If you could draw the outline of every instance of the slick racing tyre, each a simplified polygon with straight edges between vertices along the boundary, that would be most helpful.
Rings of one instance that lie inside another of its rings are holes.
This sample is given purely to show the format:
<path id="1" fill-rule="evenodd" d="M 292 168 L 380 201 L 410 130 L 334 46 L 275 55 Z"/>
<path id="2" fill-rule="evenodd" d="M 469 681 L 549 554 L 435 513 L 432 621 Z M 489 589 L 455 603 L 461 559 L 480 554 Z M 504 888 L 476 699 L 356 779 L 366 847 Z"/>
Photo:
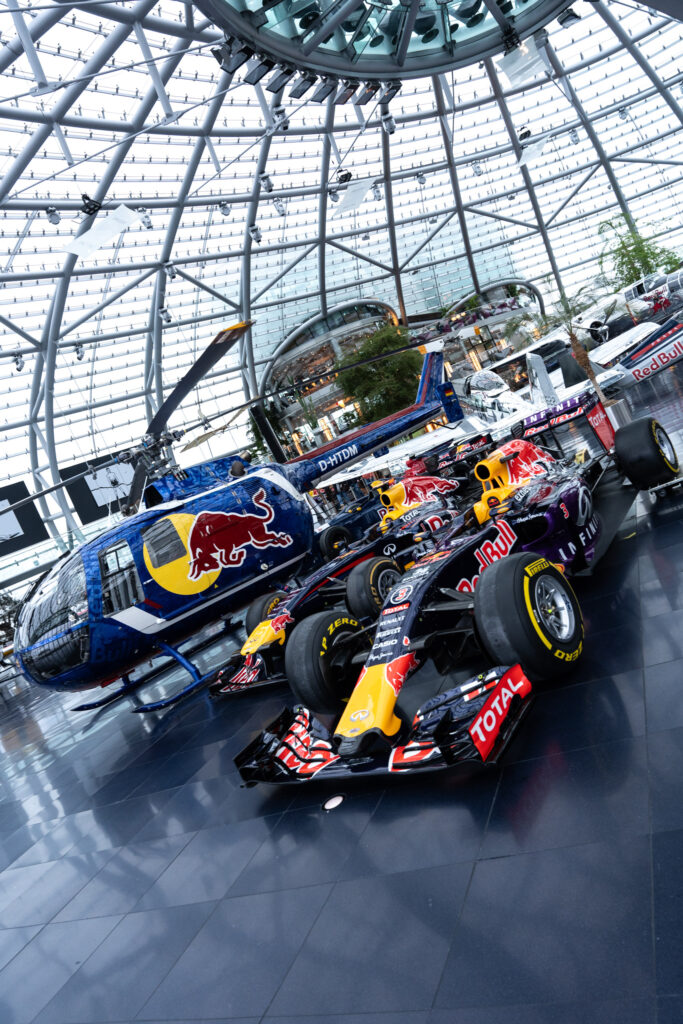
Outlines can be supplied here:
<path id="1" fill-rule="evenodd" d="M 255 598 L 247 609 L 245 620 L 245 628 L 248 637 L 259 623 L 270 617 L 278 604 L 287 596 L 283 591 L 273 591 Z"/>
<path id="2" fill-rule="evenodd" d="M 358 622 L 341 609 L 323 611 L 309 616 L 294 628 L 285 649 L 285 672 L 296 699 L 316 714 L 337 714 L 342 711 L 355 685 L 361 669 L 360 664 L 352 664 L 351 659 L 358 651 L 370 649 L 371 639 L 361 628 Z"/>
<path id="3" fill-rule="evenodd" d="M 346 587 L 346 603 L 351 614 L 358 618 L 376 618 L 389 594 L 401 577 L 401 571 L 398 565 L 393 559 L 381 556 L 369 559 L 356 566 L 348 576 Z"/>
<path id="4" fill-rule="evenodd" d="M 550 678 L 574 664 L 581 653 L 583 641 L 583 623 L 579 605 L 573 590 L 563 574 L 543 557 L 530 553 L 516 553 L 493 563 L 482 572 L 474 596 L 474 615 L 480 641 L 494 664 L 514 665 L 518 662 L 532 682 Z"/>
<path id="5" fill-rule="evenodd" d="M 678 459 L 674 446 L 666 432 L 656 419 L 649 417 L 635 420 L 619 428 L 615 434 L 615 452 L 619 465 L 631 483 L 641 491 L 669 481 L 677 475 L 679 467 Z"/>
<path id="6" fill-rule="evenodd" d="M 319 536 L 319 545 L 321 553 L 325 559 L 332 559 L 338 556 L 342 548 L 348 546 L 352 538 L 351 532 L 344 525 L 334 525 L 328 527 L 321 532 Z"/>

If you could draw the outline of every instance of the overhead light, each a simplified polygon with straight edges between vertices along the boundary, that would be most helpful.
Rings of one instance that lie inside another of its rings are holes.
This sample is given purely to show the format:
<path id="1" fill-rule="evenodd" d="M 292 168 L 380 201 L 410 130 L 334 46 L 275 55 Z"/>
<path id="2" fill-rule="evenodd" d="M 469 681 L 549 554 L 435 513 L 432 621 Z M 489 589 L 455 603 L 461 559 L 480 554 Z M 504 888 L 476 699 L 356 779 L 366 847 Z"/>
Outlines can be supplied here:
<path id="1" fill-rule="evenodd" d="M 168 324 L 172 323 L 172 317 L 169 311 L 166 307 L 162 307 L 158 309 L 158 314 L 163 323 Z"/>
<path id="2" fill-rule="evenodd" d="M 504 54 L 498 65 L 498 69 L 508 80 L 510 87 L 525 84 L 535 79 L 538 74 L 548 70 L 543 54 L 537 45 L 536 40 L 531 36 Z"/>
<path id="3" fill-rule="evenodd" d="M 577 144 L 579 143 L 579 134 L 577 129 L 571 129 L 569 133 L 569 137 L 572 143 Z"/>
<path id="4" fill-rule="evenodd" d="M 340 184 L 346 184 L 352 180 L 353 175 L 351 171 L 344 169 L 342 170 L 340 169 L 337 174 L 337 179 Z"/>
<path id="5" fill-rule="evenodd" d="M 627 110 L 624 108 L 620 108 L 618 111 L 618 115 L 621 120 L 623 121 L 627 119 L 628 115 Z"/>
<path id="6" fill-rule="evenodd" d="M 395 134 L 396 126 L 395 120 L 389 112 L 381 114 L 381 125 L 383 130 L 389 135 Z"/>
<path id="7" fill-rule="evenodd" d="M 341 105 L 347 102 L 354 94 L 358 90 L 359 83 L 351 80 L 346 80 L 341 85 L 334 101 L 335 105 Z"/>
<path id="8" fill-rule="evenodd" d="M 395 97 L 402 87 L 402 83 L 398 82 L 393 83 L 387 83 L 383 84 L 379 99 L 380 104 L 387 104 Z"/>
<path id="9" fill-rule="evenodd" d="M 301 98 L 308 90 L 314 86 L 317 80 L 316 76 L 312 74 L 303 74 L 299 81 L 294 84 L 289 94 L 290 98 L 295 99 Z"/>
<path id="10" fill-rule="evenodd" d="M 243 78 L 243 83 L 254 85 L 258 83 L 267 74 L 274 68 L 274 61 L 260 56 L 255 56 L 250 58 L 247 64 L 247 71 Z"/>
<path id="11" fill-rule="evenodd" d="M 19 352 L 14 355 L 14 359 L 15 365 L 17 372 L 21 372 L 23 370 L 25 363 L 23 356 Z"/>
<path id="12" fill-rule="evenodd" d="M 426 179 L 425 175 L 421 172 L 417 174 L 416 179 L 419 184 L 422 185 L 426 184 Z"/>
<path id="13" fill-rule="evenodd" d="M 361 91 L 354 100 L 354 105 L 358 106 L 362 106 L 368 103 L 376 94 L 380 88 L 380 82 L 368 82 L 363 87 Z"/>
<path id="14" fill-rule="evenodd" d="M 146 208 L 140 207 L 136 211 L 140 216 L 142 224 L 146 229 L 152 229 L 153 226 L 151 218 Z"/>
<path id="15" fill-rule="evenodd" d="M 285 207 L 283 201 L 279 198 L 274 198 L 273 203 L 274 207 L 279 215 L 284 216 L 286 212 Z"/>
<path id="16" fill-rule="evenodd" d="M 218 207 L 220 212 L 224 217 L 228 217 L 231 211 L 230 204 L 224 200 L 219 202 Z"/>
<path id="17" fill-rule="evenodd" d="M 81 212 L 87 216 L 95 215 L 102 207 L 102 203 L 96 200 L 92 199 L 86 194 L 82 194 L 82 201 Z"/>
<path id="18" fill-rule="evenodd" d="M 382 191 L 378 183 L 372 186 L 372 191 L 373 197 L 376 201 L 380 201 L 382 198 Z"/>
<path id="19" fill-rule="evenodd" d="M 256 243 L 260 243 L 262 237 L 262 233 L 260 229 L 255 225 L 253 225 L 248 228 L 248 232 L 252 240 L 256 242 Z"/>
<path id="20" fill-rule="evenodd" d="M 437 216 L 433 216 L 429 218 L 429 223 L 432 224 L 438 223 L 437 222 L 438 219 Z"/>
<path id="21" fill-rule="evenodd" d="M 289 82 L 296 72 L 294 69 L 284 66 L 280 66 L 275 73 L 266 86 L 267 91 L 274 92 L 279 92 Z"/>
<path id="22" fill-rule="evenodd" d="M 335 203 L 339 201 L 339 197 L 338 192 L 334 189 L 329 189 L 329 192 L 328 192 L 330 200 Z"/>
<path id="23" fill-rule="evenodd" d="M 58 225 L 61 219 L 60 215 L 54 206 L 48 206 L 46 209 L 46 215 L 49 222 L 54 225 Z"/>
<path id="24" fill-rule="evenodd" d="M 77 360 L 81 362 L 84 357 L 84 346 L 80 343 L 75 346 L 75 355 Z"/>
<path id="25" fill-rule="evenodd" d="M 177 272 L 172 262 L 168 260 L 163 266 L 164 271 L 168 278 L 172 280 L 177 276 Z"/>
<path id="26" fill-rule="evenodd" d="M 581 16 L 574 11 L 573 8 L 569 7 L 557 16 L 557 20 L 560 26 L 566 27 L 581 20 Z"/>
<path id="27" fill-rule="evenodd" d="M 269 175 L 263 172 L 259 176 L 259 180 L 261 187 L 264 192 L 268 193 L 272 192 L 274 187 L 271 179 Z"/>
<path id="28" fill-rule="evenodd" d="M 314 102 L 322 102 L 327 99 L 336 88 L 338 84 L 338 80 L 333 78 L 323 78 L 310 99 Z"/>
<path id="29" fill-rule="evenodd" d="M 483 174 L 483 170 L 480 164 L 478 163 L 474 163 L 473 166 L 473 172 L 476 176 L 480 176 Z"/>
<path id="30" fill-rule="evenodd" d="M 518 138 L 520 142 L 522 142 L 530 138 L 532 134 L 531 130 L 527 126 L 523 126 L 520 130 L 518 134 Z"/>
<path id="31" fill-rule="evenodd" d="M 274 107 L 272 112 L 274 125 L 275 129 L 286 131 L 289 129 L 289 120 L 286 114 L 285 108 L 281 105 L 279 105 Z"/>

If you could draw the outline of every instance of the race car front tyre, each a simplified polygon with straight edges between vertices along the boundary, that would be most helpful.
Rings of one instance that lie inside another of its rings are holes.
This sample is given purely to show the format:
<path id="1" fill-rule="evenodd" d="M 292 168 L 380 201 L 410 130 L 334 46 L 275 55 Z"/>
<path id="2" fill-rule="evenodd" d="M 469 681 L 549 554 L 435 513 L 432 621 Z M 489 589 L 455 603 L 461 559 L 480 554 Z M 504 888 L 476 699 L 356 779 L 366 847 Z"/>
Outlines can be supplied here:
<path id="1" fill-rule="evenodd" d="M 276 607 L 286 596 L 285 591 L 271 591 L 254 599 L 248 608 L 245 618 L 245 628 L 248 637 L 260 622 L 270 618 Z"/>
<path id="2" fill-rule="evenodd" d="M 480 641 L 494 664 L 519 664 L 532 682 L 550 678 L 574 665 L 581 653 L 583 642 L 583 624 L 579 604 L 572 588 L 562 573 L 542 556 L 523 552 L 495 561 L 482 572 L 474 596 L 474 615 Z"/>
<path id="3" fill-rule="evenodd" d="M 285 649 L 285 670 L 290 687 L 298 700 L 316 714 L 337 714 L 342 711 L 360 674 L 361 665 L 352 663 L 353 656 L 361 650 L 370 650 L 371 639 L 354 618 L 338 609 L 319 612 L 301 621 L 293 630 Z"/>
<path id="4" fill-rule="evenodd" d="M 386 599 L 401 577 L 400 567 L 393 559 L 381 556 L 369 559 L 356 566 L 348 576 L 346 587 L 346 603 L 351 614 L 358 618 L 376 618 L 383 606 Z"/>
<path id="5" fill-rule="evenodd" d="M 675 449 L 667 433 L 658 421 L 650 417 L 635 420 L 619 428 L 615 434 L 615 452 L 619 465 L 631 483 L 641 491 L 672 480 L 678 474 L 679 462 Z"/>
<path id="6" fill-rule="evenodd" d="M 321 553 L 324 558 L 330 560 L 338 556 L 342 548 L 348 546 L 352 539 L 352 534 L 344 525 L 332 525 L 323 530 L 320 534 L 318 540 Z"/>

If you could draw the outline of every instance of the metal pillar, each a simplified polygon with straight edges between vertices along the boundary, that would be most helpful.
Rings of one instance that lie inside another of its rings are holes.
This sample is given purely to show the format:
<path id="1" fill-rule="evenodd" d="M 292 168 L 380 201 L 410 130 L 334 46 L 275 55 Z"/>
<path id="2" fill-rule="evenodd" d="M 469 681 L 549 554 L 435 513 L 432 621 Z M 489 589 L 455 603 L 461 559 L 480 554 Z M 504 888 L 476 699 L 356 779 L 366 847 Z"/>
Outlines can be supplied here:
<path id="1" fill-rule="evenodd" d="M 393 196 L 391 176 L 389 134 L 380 128 L 382 143 L 383 179 L 387 217 L 387 227 L 389 238 L 392 263 L 392 268 L 400 314 L 400 319 L 403 325 L 407 325 L 407 316 L 401 280 L 394 217 Z"/>
<path id="2" fill-rule="evenodd" d="M 471 278 L 475 292 L 479 292 L 480 286 L 470 242 L 465 213 L 452 150 L 452 140 L 446 120 L 446 113 L 442 85 L 438 76 L 433 76 L 432 80 L 445 154 L 462 237 Z"/>
<path id="3" fill-rule="evenodd" d="M 539 233 L 544 244 L 553 275 L 561 296 L 566 295 L 560 273 L 548 235 L 529 172 L 527 166 L 520 166 L 519 170 L 523 179 L 534 213 Z M 517 160 L 521 157 L 522 150 L 509 111 L 507 107 L 499 80 L 491 58 L 485 58 L 485 66 L 491 82 L 492 90 L 500 111 Z"/>
<path id="4" fill-rule="evenodd" d="M 318 234 L 319 238 L 318 259 L 318 278 L 321 301 L 321 311 L 323 315 L 327 315 L 326 274 L 326 238 L 327 208 L 330 155 L 331 149 L 331 134 L 333 126 L 335 106 L 334 101 L 334 92 L 328 98 L 324 130 L 320 182 L 320 189 L 318 213 Z"/>

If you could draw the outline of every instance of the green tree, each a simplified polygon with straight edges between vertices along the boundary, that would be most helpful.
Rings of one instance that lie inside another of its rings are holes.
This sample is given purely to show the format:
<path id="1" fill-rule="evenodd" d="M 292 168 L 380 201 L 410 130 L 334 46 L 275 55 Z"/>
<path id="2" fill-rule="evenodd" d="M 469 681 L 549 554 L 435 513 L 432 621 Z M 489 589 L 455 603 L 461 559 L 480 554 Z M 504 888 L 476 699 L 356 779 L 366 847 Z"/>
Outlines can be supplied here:
<path id="1" fill-rule="evenodd" d="M 597 230 L 606 243 L 599 260 L 602 273 L 608 279 L 613 290 L 620 290 L 644 276 L 655 272 L 660 268 L 669 273 L 679 266 L 680 258 L 676 253 L 659 245 L 651 238 L 646 238 L 639 233 L 632 231 L 618 218 L 603 222 Z"/>
<path id="2" fill-rule="evenodd" d="M 360 405 L 361 411 L 361 422 L 365 423 L 385 417 L 414 402 L 423 359 L 417 351 L 408 351 L 361 366 L 351 368 L 348 364 L 382 355 L 409 344 L 410 340 L 409 332 L 404 328 L 386 325 L 364 340 L 356 350 L 337 363 L 336 368 L 339 372 L 338 382 L 346 397 Z"/>

